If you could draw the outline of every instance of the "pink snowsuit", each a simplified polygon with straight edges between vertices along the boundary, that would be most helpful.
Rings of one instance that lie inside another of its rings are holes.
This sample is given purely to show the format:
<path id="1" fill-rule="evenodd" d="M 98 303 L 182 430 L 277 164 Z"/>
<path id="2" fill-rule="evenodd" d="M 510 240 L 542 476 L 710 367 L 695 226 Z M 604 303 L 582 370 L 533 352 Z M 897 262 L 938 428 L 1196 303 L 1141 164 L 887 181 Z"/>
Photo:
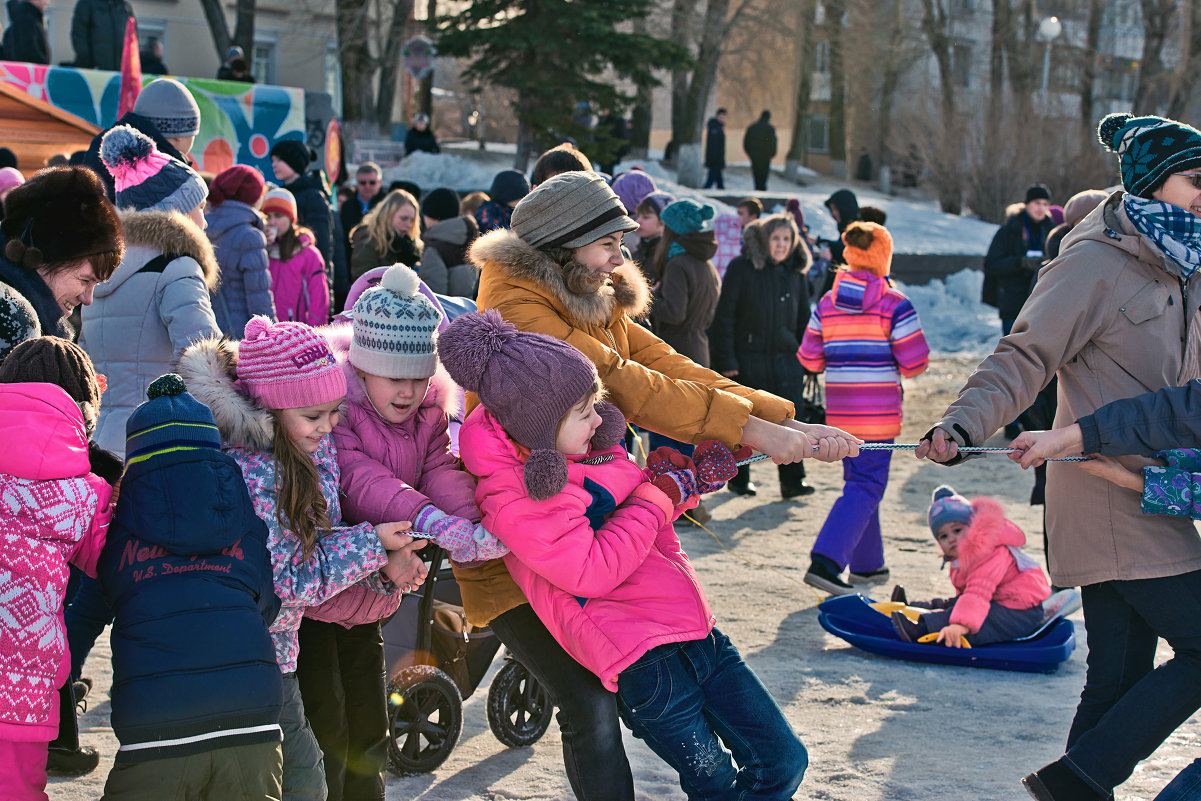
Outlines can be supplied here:
<path id="1" fill-rule="evenodd" d="M 270 250 L 269 267 L 271 278 L 271 287 L 277 319 L 300 322 L 315 326 L 325 325 L 330 320 L 330 296 L 323 258 L 308 234 L 301 234 L 302 248 L 286 261 L 279 259 L 277 247 Z"/>

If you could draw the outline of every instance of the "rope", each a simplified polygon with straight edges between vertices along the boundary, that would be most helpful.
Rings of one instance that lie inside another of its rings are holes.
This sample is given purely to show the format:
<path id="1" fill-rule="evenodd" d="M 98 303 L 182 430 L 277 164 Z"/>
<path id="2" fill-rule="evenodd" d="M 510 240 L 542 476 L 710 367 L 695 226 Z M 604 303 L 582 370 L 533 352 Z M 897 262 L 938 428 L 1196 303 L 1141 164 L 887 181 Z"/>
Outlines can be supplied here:
<path id="1" fill-rule="evenodd" d="M 957 448 L 959 453 L 1004 454 L 1024 452 L 1020 449 L 1005 447 L 970 446 Z M 860 450 L 916 450 L 920 444 L 878 443 L 864 443 L 858 446 Z M 1089 457 L 1079 456 L 1049 458 L 1044 461 L 1082 462 L 1089 461 Z M 771 458 L 766 454 L 757 454 L 736 463 L 740 466 L 747 465 L 752 463 Z M 819 448 L 815 444 L 814 451 Z"/>

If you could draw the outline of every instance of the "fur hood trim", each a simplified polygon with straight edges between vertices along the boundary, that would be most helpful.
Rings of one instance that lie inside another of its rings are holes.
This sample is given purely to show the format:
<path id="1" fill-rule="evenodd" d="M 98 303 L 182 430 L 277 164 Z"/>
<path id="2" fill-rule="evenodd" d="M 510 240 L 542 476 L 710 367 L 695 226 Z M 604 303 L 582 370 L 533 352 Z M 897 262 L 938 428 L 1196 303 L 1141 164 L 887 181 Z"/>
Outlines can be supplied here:
<path id="1" fill-rule="evenodd" d="M 239 344 L 236 340 L 209 338 L 197 342 L 188 347 L 179 360 L 178 371 L 194 398 L 208 406 L 213 415 L 224 445 L 250 450 L 271 452 L 273 448 L 274 422 L 270 412 L 239 391 L 235 383 Z"/>
<path id="2" fill-rule="evenodd" d="M 972 501 L 973 514 L 971 523 L 960 543 L 957 562 L 960 568 L 967 568 L 999 546 L 1008 546 L 1021 547 L 1026 543 L 1026 536 L 1020 528 L 1005 517 L 1003 509 L 997 501 L 988 497 L 980 497 Z"/>
<path id="3" fill-rule="evenodd" d="M 482 269 L 499 269 L 512 278 L 538 284 L 577 324 L 605 327 L 617 316 L 626 315 L 636 320 L 644 318 L 650 309 L 651 295 L 645 278 L 636 264 L 628 259 L 614 271 L 608 283 L 595 293 L 588 295 L 577 295 L 568 290 L 560 268 L 546 253 L 531 246 L 510 230 L 498 229 L 480 236 L 468 250 L 468 259 Z"/>
<path id="4" fill-rule="evenodd" d="M 201 230 L 184 215 L 176 211 L 141 211 L 125 210 L 118 213 L 127 247 L 142 246 L 158 250 L 162 253 L 189 256 L 200 265 L 207 287 L 211 293 L 217 288 L 220 278 L 218 264 L 210 241 Z"/>
<path id="5" fill-rule="evenodd" d="M 748 259 L 756 270 L 762 270 L 767 263 L 770 246 L 764 224 L 765 220 L 761 219 L 753 221 L 747 225 L 742 234 L 743 242 L 742 255 Z M 812 265 L 812 255 L 804 242 L 798 239 L 797 245 L 788 258 L 791 268 L 802 274 L 806 274 Z"/>

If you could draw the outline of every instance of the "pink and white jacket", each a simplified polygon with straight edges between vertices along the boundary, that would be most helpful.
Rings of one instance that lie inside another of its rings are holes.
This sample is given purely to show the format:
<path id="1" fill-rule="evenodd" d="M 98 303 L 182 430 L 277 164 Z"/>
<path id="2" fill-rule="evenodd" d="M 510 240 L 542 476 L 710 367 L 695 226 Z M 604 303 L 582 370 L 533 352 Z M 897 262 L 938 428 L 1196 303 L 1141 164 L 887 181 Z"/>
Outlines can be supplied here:
<path id="1" fill-rule="evenodd" d="M 280 260 L 278 246 L 273 245 L 269 250 L 269 270 L 271 278 L 271 288 L 277 319 L 300 322 L 315 326 L 325 325 L 330 319 L 330 295 L 323 257 L 307 234 L 301 234 L 303 246 L 289 260 Z"/>
<path id="2" fill-rule="evenodd" d="M 90 470 L 84 419 L 77 404 L 57 385 L 42 383 L 0 384 L 0 430 L 7 445 L 0 450 L 0 604 L 0 739 L 27 742 L 52 741 L 58 729 L 58 689 L 70 674 L 70 660 L 62 611 L 71 562 L 93 577 L 112 515 L 112 487 Z"/>
<path id="3" fill-rule="evenodd" d="M 958 595 L 950 620 L 968 628 L 970 633 L 977 633 L 987 616 L 990 602 L 995 602 L 1010 609 L 1023 610 L 1038 606 L 1050 596 L 1050 590 L 1046 577 L 1037 562 L 1020 550 L 1027 540 L 1020 527 L 1005 518 L 1001 504 L 990 498 L 982 497 L 972 501 L 973 515 L 971 523 L 959 541 L 958 558 L 951 564 L 950 579 Z"/>
<path id="4" fill-rule="evenodd" d="M 649 650 L 665 643 L 692 641 L 706 637 L 716 623 L 700 584 L 671 524 L 678 513 L 664 494 L 648 482 L 620 445 L 568 459 L 568 484 L 562 492 L 542 502 L 531 499 L 524 486 L 523 469 L 529 451 L 510 440 L 497 420 L 483 407 L 476 407 L 460 430 L 463 459 L 470 472 L 478 477 L 476 496 L 485 526 L 512 550 L 504 559 L 510 573 L 552 635 L 572 657 L 599 677 L 608 690 L 616 691 L 618 674 Z"/>

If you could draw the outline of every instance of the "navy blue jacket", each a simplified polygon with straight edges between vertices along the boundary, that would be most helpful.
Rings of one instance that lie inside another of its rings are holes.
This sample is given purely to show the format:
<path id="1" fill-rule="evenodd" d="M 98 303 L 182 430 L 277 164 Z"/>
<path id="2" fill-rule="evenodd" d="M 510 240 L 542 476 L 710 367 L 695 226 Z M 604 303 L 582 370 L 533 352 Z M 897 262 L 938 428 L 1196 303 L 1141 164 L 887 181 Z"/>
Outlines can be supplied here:
<path id="1" fill-rule="evenodd" d="M 1092 414 L 1079 419 L 1083 437 L 1083 450 L 1085 454 L 1154 456 L 1160 450 L 1201 447 L 1201 380 L 1194 379 L 1182 386 L 1166 387 L 1157 391 L 1107 403 Z"/>
<path id="2" fill-rule="evenodd" d="M 121 745 L 116 759 L 128 762 L 187 755 L 235 745 L 280 741 L 279 717 L 282 700 L 282 680 L 268 628 L 278 612 L 264 523 L 257 517 L 236 461 L 213 448 L 165 453 L 128 466 L 121 484 L 117 510 L 98 569 L 104 592 L 117 617 L 111 637 L 113 670 L 112 725 Z"/>

